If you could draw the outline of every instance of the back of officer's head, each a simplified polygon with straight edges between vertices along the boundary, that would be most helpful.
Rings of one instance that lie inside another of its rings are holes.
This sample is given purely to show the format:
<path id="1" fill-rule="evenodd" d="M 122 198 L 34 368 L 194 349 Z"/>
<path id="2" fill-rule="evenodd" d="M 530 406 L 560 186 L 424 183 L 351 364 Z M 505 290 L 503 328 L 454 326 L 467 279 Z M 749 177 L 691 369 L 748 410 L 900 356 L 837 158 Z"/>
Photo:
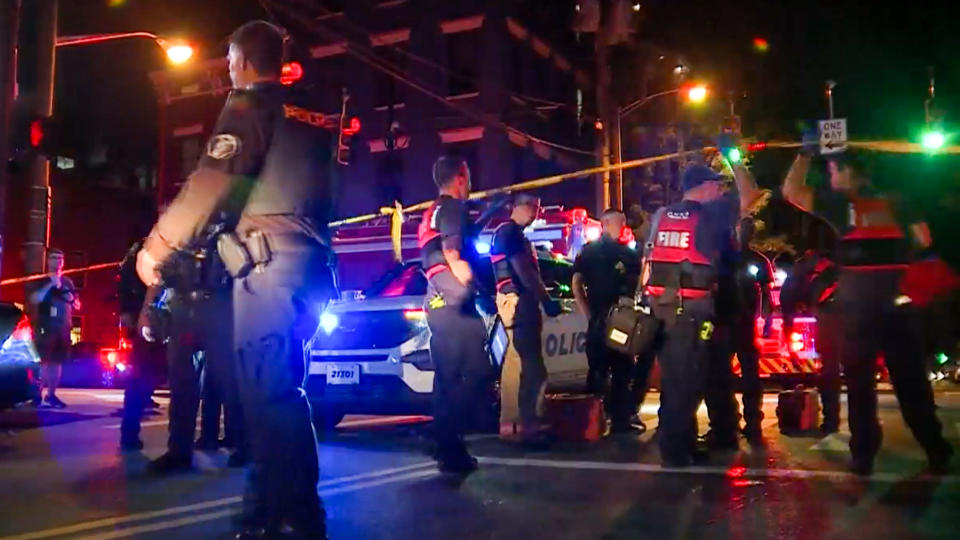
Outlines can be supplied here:
<path id="1" fill-rule="evenodd" d="M 723 176 L 704 165 L 698 164 L 689 167 L 684 173 L 682 179 L 682 185 L 684 192 L 684 199 L 705 202 L 721 197 L 721 183 Z"/>
<path id="2" fill-rule="evenodd" d="M 604 233 L 614 239 L 618 239 L 624 226 L 626 225 L 626 218 L 621 210 L 614 208 L 608 208 L 601 214 L 600 219 Z"/>
<path id="3" fill-rule="evenodd" d="M 257 20 L 246 23 L 235 30 L 229 40 L 230 47 L 229 64 L 230 73 L 235 86 L 242 87 L 252 78 L 259 80 L 266 79 L 279 79 L 282 69 L 284 53 L 284 34 L 280 28 L 266 21 Z"/>
<path id="4" fill-rule="evenodd" d="M 470 173 L 469 168 L 465 159 L 459 156 L 449 155 L 439 157 L 433 167 L 432 173 L 434 182 L 440 192 L 464 198 L 470 193 Z"/>

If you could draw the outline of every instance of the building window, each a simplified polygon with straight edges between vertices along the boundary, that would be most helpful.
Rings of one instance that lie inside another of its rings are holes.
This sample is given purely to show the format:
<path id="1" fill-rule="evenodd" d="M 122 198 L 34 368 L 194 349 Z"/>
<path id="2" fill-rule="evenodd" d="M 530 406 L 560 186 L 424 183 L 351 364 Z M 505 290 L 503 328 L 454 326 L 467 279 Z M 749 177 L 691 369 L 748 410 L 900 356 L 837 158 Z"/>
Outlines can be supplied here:
<path id="1" fill-rule="evenodd" d="M 65 261 L 65 268 L 68 269 L 81 268 L 86 266 L 87 260 L 85 252 L 77 250 L 72 250 L 67 253 Z M 75 286 L 78 290 L 82 290 L 85 285 L 86 272 L 81 272 L 70 276 Z"/>
<path id="2" fill-rule="evenodd" d="M 478 86 L 477 82 L 478 74 L 477 66 L 482 56 L 482 51 L 478 50 L 480 36 L 479 32 L 474 31 L 447 35 L 447 51 L 450 70 L 448 77 L 449 95 L 454 96 L 478 92 Z"/>
<path id="3" fill-rule="evenodd" d="M 390 105 L 399 103 L 401 100 L 400 93 L 400 87 L 402 83 L 398 83 L 394 77 L 378 69 L 373 69 L 373 107 L 385 107 Z M 377 57 L 395 67 L 399 72 L 403 73 L 406 69 L 406 56 L 400 51 L 392 47 L 379 47 L 374 50 Z"/>
<path id="4" fill-rule="evenodd" d="M 70 334 L 71 344 L 75 345 L 81 341 L 83 336 L 83 316 L 73 316 L 71 319 L 71 327 Z"/>
<path id="5" fill-rule="evenodd" d="M 198 136 L 184 138 L 181 142 L 181 178 L 187 178 L 193 171 L 196 167 L 200 157 L 201 149 L 201 141 Z"/>

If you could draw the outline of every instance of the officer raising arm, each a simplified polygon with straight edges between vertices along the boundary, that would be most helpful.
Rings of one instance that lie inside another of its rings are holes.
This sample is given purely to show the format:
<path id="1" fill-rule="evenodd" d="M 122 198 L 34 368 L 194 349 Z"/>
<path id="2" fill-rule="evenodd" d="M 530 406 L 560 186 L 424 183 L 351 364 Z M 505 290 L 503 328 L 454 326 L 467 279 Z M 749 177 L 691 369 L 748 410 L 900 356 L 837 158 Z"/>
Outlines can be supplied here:
<path id="1" fill-rule="evenodd" d="M 302 388 L 306 370 L 302 341 L 312 336 L 326 301 L 336 292 L 326 227 L 330 205 L 330 167 L 333 137 L 318 114 L 309 111 L 293 90 L 280 85 L 284 43 L 283 31 L 268 22 L 254 21 L 241 26 L 229 38 L 228 68 L 234 89 L 226 103 L 204 154 L 182 190 L 155 225 L 138 257 L 137 270 L 142 280 L 150 286 L 158 282 L 157 265 L 197 240 L 220 210 L 226 213 L 226 233 L 219 237 L 218 251 L 234 281 L 234 347 L 239 388 L 253 456 L 244 502 L 239 539 L 292 537 L 325 539 L 325 513 L 317 492 L 318 460 L 310 408 Z"/>

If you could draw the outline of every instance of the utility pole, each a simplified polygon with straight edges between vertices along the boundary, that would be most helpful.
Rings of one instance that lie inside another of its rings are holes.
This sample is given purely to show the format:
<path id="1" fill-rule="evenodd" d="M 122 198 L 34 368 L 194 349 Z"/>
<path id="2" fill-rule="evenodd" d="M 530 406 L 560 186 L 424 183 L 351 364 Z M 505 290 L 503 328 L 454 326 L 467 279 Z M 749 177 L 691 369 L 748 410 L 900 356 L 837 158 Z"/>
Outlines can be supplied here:
<path id="1" fill-rule="evenodd" d="M 4 245 L 3 226 L 5 222 L 5 215 L 8 186 L 8 160 L 10 156 L 12 133 L 11 119 L 16 82 L 17 66 L 17 46 L 19 31 L 21 0 L 7 0 L 0 3 L 0 70 L 0 276 L 2 276 L 2 257 Z"/>
<path id="2" fill-rule="evenodd" d="M 57 0 L 35 0 L 35 30 L 34 41 L 36 65 L 33 91 L 34 95 L 32 111 L 35 117 L 49 118 L 53 112 L 53 99 L 55 64 L 55 48 L 57 28 Z M 27 235 L 24 243 L 25 263 L 25 273 L 30 274 L 44 272 L 48 233 L 50 186 L 50 161 L 46 155 L 37 154 L 34 158 L 30 171 L 31 177 L 29 200 Z"/>
<path id="3" fill-rule="evenodd" d="M 611 141 L 610 130 L 615 127 L 614 122 L 610 122 L 612 75 L 610 65 L 610 49 L 607 38 L 611 19 L 610 0 L 600 0 L 600 20 L 599 27 L 595 35 L 595 56 L 597 95 L 597 109 L 600 128 L 597 132 L 597 142 L 596 149 L 598 165 L 606 167 L 611 163 Z M 612 205 L 611 190 L 611 173 L 607 171 L 597 175 L 595 190 L 597 205 L 597 215 Z"/>

